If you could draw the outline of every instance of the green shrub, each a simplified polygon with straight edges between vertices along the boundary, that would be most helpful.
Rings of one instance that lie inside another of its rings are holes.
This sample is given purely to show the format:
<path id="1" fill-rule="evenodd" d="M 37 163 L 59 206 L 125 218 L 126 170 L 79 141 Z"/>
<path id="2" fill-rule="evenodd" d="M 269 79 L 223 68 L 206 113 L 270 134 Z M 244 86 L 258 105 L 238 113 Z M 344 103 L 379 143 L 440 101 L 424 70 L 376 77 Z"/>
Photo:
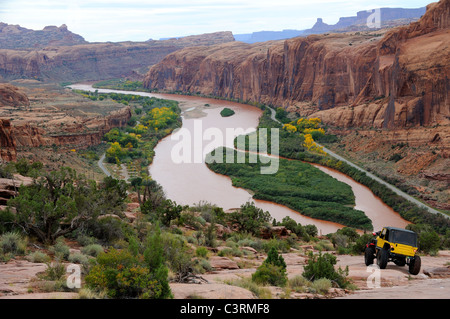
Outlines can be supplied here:
<path id="1" fill-rule="evenodd" d="M 270 213 L 261 209 L 256 207 L 254 203 L 247 202 L 241 206 L 240 211 L 227 214 L 227 218 L 230 223 L 237 227 L 240 232 L 245 232 L 250 233 L 254 235 L 259 235 L 262 227 L 268 223 L 271 218 Z"/>
<path id="2" fill-rule="evenodd" d="M 65 243 L 63 238 L 61 237 L 59 237 L 56 242 L 54 246 L 50 248 L 50 251 L 54 253 L 57 258 L 63 260 L 67 260 L 70 254 L 70 249 Z"/>
<path id="3" fill-rule="evenodd" d="M 311 290 L 314 292 L 321 294 L 326 294 L 331 287 L 332 287 L 332 283 L 330 279 L 325 278 L 321 278 L 319 279 L 314 281 L 311 286 Z"/>
<path id="4" fill-rule="evenodd" d="M 19 255 L 24 255 L 26 251 L 27 243 L 27 239 L 22 237 L 19 233 L 15 232 L 10 232 L 3 234 L 0 238 L 0 247 L 3 252 L 3 254 L 11 254 L 12 256 Z"/>
<path id="5" fill-rule="evenodd" d="M 439 236 L 435 231 L 432 230 L 428 231 L 422 231 L 419 235 L 419 250 L 425 253 L 436 254 L 440 247 L 440 243 L 441 241 Z"/>
<path id="6" fill-rule="evenodd" d="M 196 256 L 199 257 L 203 257 L 203 258 L 207 257 L 208 253 L 208 249 L 204 247 L 198 247 L 196 250 Z"/>
<path id="7" fill-rule="evenodd" d="M 86 246 L 94 244 L 97 242 L 97 239 L 93 237 L 85 235 L 86 234 L 79 234 L 76 238 L 77 242 L 82 246 Z"/>
<path id="8" fill-rule="evenodd" d="M 28 255 L 28 259 L 30 262 L 37 263 L 46 263 L 50 262 L 51 258 L 46 254 L 39 251 L 36 251 Z"/>
<path id="9" fill-rule="evenodd" d="M 14 214 L 12 213 L 10 209 L 5 209 L 7 210 L 0 210 L 0 234 L 5 234 L 3 233 L 11 232 L 13 229 Z"/>
<path id="10" fill-rule="evenodd" d="M 374 236 L 371 234 L 364 234 L 362 235 L 356 239 L 355 243 L 352 246 L 352 252 L 356 254 L 362 253 L 365 251 L 366 245 L 370 240 Z"/>
<path id="11" fill-rule="evenodd" d="M 51 263 L 47 263 L 47 268 L 42 276 L 42 279 L 53 281 L 58 281 L 62 280 L 66 273 L 66 270 L 64 264 L 63 264 L 58 261 Z"/>
<path id="12" fill-rule="evenodd" d="M 271 299 L 272 295 L 269 289 L 260 286 L 250 278 L 240 278 L 242 279 L 226 280 L 225 282 L 226 284 L 241 287 L 246 289 L 253 293 L 255 296 L 261 299 Z"/>
<path id="13" fill-rule="evenodd" d="M 69 255 L 68 260 L 69 262 L 78 264 L 87 265 L 89 264 L 89 258 L 85 255 L 81 253 L 75 253 Z"/>
<path id="14" fill-rule="evenodd" d="M 286 265 L 283 256 L 279 255 L 274 246 L 270 250 L 266 259 L 261 265 L 252 276 L 252 281 L 259 284 L 268 284 L 276 286 L 285 286 L 287 282 Z"/>
<path id="15" fill-rule="evenodd" d="M 81 250 L 83 254 L 88 255 L 93 257 L 97 257 L 100 253 L 104 251 L 103 247 L 100 245 L 96 244 L 92 244 L 82 248 Z"/>
<path id="16" fill-rule="evenodd" d="M 243 253 L 238 247 L 235 247 L 231 248 L 226 248 L 219 251 L 218 256 L 222 257 L 227 256 L 241 257 L 243 254 Z"/>
<path id="17" fill-rule="evenodd" d="M 113 248 L 109 252 L 100 254 L 97 258 L 97 264 L 92 267 L 89 273 L 85 278 L 87 288 L 97 292 L 105 292 L 109 298 L 138 298 L 149 299 L 162 297 L 163 288 L 155 275 L 151 272 L 149 267 L 145 266 L 140 259 L 132 255 L 129 251 L 125 250 L 120 251 Z"/>
<path id="18" fill-rule="evenodd" d="M 315 255 L 310 251 L 308 263 L 304 267 L 304 271 L 302 275 L 310 281 L 314 281 L 319 279 L 324 278 L 331 280 L 337 283 L 341 288 L 345 288 L 349 283 L 346 277 L 348 274 L 348 265 L 344 271 L 340 268 L 336 271 L 334 267 L 336 263 L 336 257 L 328 253 L 322 254 L 320 251 L 318 255 Z"/>
<path id="19" fill-rule="evenodd" d="M 289 278 L 288 284 L 291 289 L 297 292 L 304 292 L 308 291 L 309 287 L 311 286 L 311 282 L 309 280 L 302 276 L 296 276 L 290 279 Z"/>
<path id="20" fill-rule="evenodd" d="M 252 276 L 252 281 L 258 284 L 262 284 L 263 285 L 267 284 L 275 286 L 286 286 L 287 278 L 285 273 L 281 267 L 271 264 L 267 263 L 263 263 L 256 271 Z"/>

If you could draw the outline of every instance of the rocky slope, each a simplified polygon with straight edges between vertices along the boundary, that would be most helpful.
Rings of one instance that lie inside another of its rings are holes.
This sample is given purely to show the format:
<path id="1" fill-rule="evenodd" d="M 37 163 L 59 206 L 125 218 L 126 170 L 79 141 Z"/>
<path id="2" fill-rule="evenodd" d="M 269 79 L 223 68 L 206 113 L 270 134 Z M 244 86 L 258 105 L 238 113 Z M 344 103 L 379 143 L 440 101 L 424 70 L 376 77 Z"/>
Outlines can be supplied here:
<path id="1" fill-rule="evenodd" d="M 81 149 L 101 143 L 103 135 L 114 127 L 122 127 L 126 125 L 131 116 L 130 107 L 115 103 L 95 103 L 91 101 L 62 88 L 54 86 L 30 85 L 19 88 L 10 84 L 0 84 L 0 159 L 7 161 L 16 160 L 18 152 L 23 148 L 46 146 L 61 146 L 66 149 Z"/>
<path id="2" fill-rule="evenodd" d="M 450 59 L 449 0 L 442 0 L 428 6 L 426 14 L 417 22 L 388 31 L 382 36 L 378 33 L 354 33 L 320 35 L 256 44 L 230 43 L 209 47 L 186 48 L 169 55 L 158 64 L 152 67 L 145 78 L 144 85 L 149 88 L 195 92 L 248 101 L 260 102 L 280 106 L 292 106 L 300 113 L 308 115 L 317 112 L 330 123 L 340 126 L 351 126 L 389 128 L 404 128 L 414 126 L 449 124 L 448 74 L 450 74 Z M 342 112 L 350 112 L 345 117 Z M 345 122 L 337 120 L 346 118 Z"/>
<path id="3" fill-rule="evenodd" d="M 215 33 L 163 41 L 104 43 L 89 43 L 67 46 L 50 46 L 34 49 L 0 49 L 0 76 L 7 80 L 25 78 L 37 79 L 47 81 L 64 81 L 97 80 L 127 76 L 136 72 L 146 72 L 149 66 L 158 62 L 168 54 L 184 47 L 196 45 L 211 45 L 235 40 L 230 32 Z"/>
<path id="4" fill-rule="evenodd" d="M 12 161 L 16 160 L 17 154 L 15 141 L 12 136 L 12 130 L 10 121 L 5 119 L 0 119 L 0 161 Z"/>
<path id="5" fill-rule="evenodd" d="M 12 136 L 12 131 L 11 120 L 4 118 L 0 118 L 0 161 L 2 160 L 9 161 L 16 160 L 17 153 L 16 150 L 16 144 L 14 139 Z M 26 94 L 20 90 L 20 89 L 13 85 L 0 83 L 0 109 L 7 107 L 12 107 L 14 108 L 23 106 L 28 107 L 29 105 L 29 100 Z"/>
<path id="6" fill-rule="evenodd" d="M 29 101 L 27 96 L 20 89 L 13 85 L 4 83 L 0 83 L 0 107 L 5 106 L 27 106 L 29 105 Z"/>

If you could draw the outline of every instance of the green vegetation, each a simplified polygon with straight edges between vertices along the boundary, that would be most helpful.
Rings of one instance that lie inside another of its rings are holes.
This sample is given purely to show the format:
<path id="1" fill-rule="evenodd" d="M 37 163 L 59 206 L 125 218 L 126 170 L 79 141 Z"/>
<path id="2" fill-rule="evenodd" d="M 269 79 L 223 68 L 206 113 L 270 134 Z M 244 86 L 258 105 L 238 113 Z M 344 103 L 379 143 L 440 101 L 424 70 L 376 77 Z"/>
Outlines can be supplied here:
<path id="1" fill-rule="evenodd" d="M 129 185 L 107 177 L 95 187 L 91 183 L 66 168 L 56 172 L 45 172 L 38 169 L 28 171 L 35 176 L 33 185 L 21 187 L 16 198 L 21 202 L 28 198 L 27 206 L 18 205 L 12 200 L 8 201 L 10 210 L 0 211 L 0 220 L 8 220 L 0 231 L 0 260 L 6 262 L 12 258 L 24 258 L 33 262 L 45 262 L 48 268 L 33 285 L 33 290 L 44 291 L 68 291 L 64 278 L 66 272 L 64 261 L 81 264 L 84 285 L 79 298 L 173 298 L 169 282 L 201 282 L 203 273 L 214 270 L 209 261 L 212 256 L 222 256 L 232 259 L 239 256 L 238 267 L 245 268 L 257 268 L 251 277 L 227 282 L 248 289 L 260 298 L 273 298 L 266 285 L 282 286 L 283 292 L 282 298 L 289 298 L 292 292 L 302 292 L 327 295 L 331 286 L 353 290 L 347 271 L 336 267 L 336 258 L 327 252 L 309 255 L 303 275 L 287 280 L 287 268 L 282 254 L 295 251 L 306 257 L 305 244 L 319 251 L 332 251 L 361 255 L 365 244 L 371 235 L 359 235 L 354 228 L 344 228 L 326 237 L 317 238 L 317 228 L 312 225 L 302 225 L 287 217 L 278 222 L 252 203 L 245 203 L 234 213 L 225 213 L 222 208 L 203 202 L 190 206 L 180 206 L 166 198 L 159 185 L 154 181 L 141 179 L 141 184 Z M 125 190 L 136 193 L 138 188 L 141 195 L 141 213 L 131 225 L 121 214 L 126 196 Z M 443 241 L 429 228 L 415 228 L 419 232 L 422 252 L 448 247 L 450 243 L 449 236 Z M 292 232 L 287 237 L 263 237 L 272 226 L 283 226 Z M 51 214 L 57 211 L 50 202 L 66 204 L 69 208 L 73 207 L 70 199 L 76 199 L 78 212 L 69 209 L 68 214 Z M 44 229 L 55 235 L 59 228 L 68 231 L 62 236 L 49 236 L 53 241 L 39 235 Z M 26 227 L 26 216 L 36 221 L 34 227 Z M 253 262 L 262 254 L 268 254 L 263 264 Z M 71 253 L 74 243 L 81 246 L 81 252 Z M 9 169 L 0 172 L 14 173 L 15 165 L 10 165 Z M 22 210 L 23 207 L 35 207 L 36 211 Z M 73 221 L 78 213 L 86 218 Z M 42 199 L 50 194 L 54 194 L 53 200 Z M 44 222 L 42 216 L 52 219 L 52 223 Z M 10 211 L 14 206 L 18 210 L 12 216 Z M 210 248 L 222 246 L 220 251 Z M 70 229 L 72 223 L 79 226 Z"/>
<path id="2" fill-rule="evenodd" d="M 173 298 L 168 282 L 197 283 L 202 281 L 202 273 L 213 271 L 211 256 L 225 256 L 236 261 L 239 268 L 258 269 L 251 276 L 227 282 L 249 290 L 260 298 L 273 298 L 267 284 L 282 287 L 283 293 L 279 298 L 289 298 L 292 291 L 326 295 L 331 287 L 353 289 L 346 269 L 336 268 L 336 258 L 328 251 L 359 255 L 363 264 L 362 252 L 371 234 L 359 235 L 355 228 L 346 227 L 324 237 L 319 237 L 315 225 L 302 225 L 287 217 L 280 221 L 272 220 L 270 215 L 249 202 L 234 212 L 226 214 L 222 208 L 203 202 L 190 206 L 181 206 L 167 198 L 159 185 L 144 174 L 132 178 L 130 184 L 109 177 L 97 182 L 90 180 L 66 167 L 55 171 L 44 171 L 45 165 L 22 160 L 0 166 L 0 177 L 12 178 L 18 172 L 34 179 L 31 185 L 18 187 L 16 196 L 8 201 L 8 209 L 0 211 L 0 262 L 6 262 L 13 258 L 47 263 L 47 269 L 31 289 L 43 291 L 65 291 L 65 261 L 82 265 L 83 288 L 80 292 L 81 298 Z M 334 215 L 342 214 L 357 223 L 361 220 L 353 216 L 353 196 L 348 187 L 325 175 L 309 164 L 298 161 L 281 160 L 279 172 L 266 179 L 258 172 L 263 162 L 249 163 L 247 156 L 244 163 L 216 167 L 231 175 L 236 185 L 255 190 L 255 195 L 273 201 L 279 200 L 286 205 L 298 205 L 302 210 L 327 214 L 335 209 Z M 114 95 L 118 102 L 130 105 L 133 114 L 128 127 L 110 131 L 105 138 L 109 141 L 108 149 L 118 144 L 125 154 L 114 154 L 120 162 L 135 163 L 133 152 L 145 149 L 145 143 L 154 138 L 154 144 L 178 124 L 178 108 L 158 99 L 151 101 Z M 321 134 L 319 127 L 307 127 L 315 121 L 285 121 L 296 128 L 294 133 L 271 120 L 266 111 L 260 121 L 260 125 L 281 128 L 280 152 L 282 156 L 314 162 L 348 172 L 354 178 L 366 181 L 364 175 L 308 146 L 305 138 L 307 129 L 317 130 L 309 133 L 314 141 L 327 139 L 328 134 Z M 438 220 L 425 224 L 432 219 L 409 210 L 409 206 L 386 193 L 386 200 L 392 200 L 420 222 L 407 227 L 419 233 L 420 252 L 434 254 L 438 249 L 450 247 L 450 230 L 445 222 L 438 226 Z M 307 257 L 307 264 L 302 275 L 287 279 L 287 266 L 281 254 L 288 253 Z M 132 224 L 124 214 L 125 204 L 132 200 L 140 203 Z M 280 238 L 269 231 L 272 226 L 284 226 L 291 233 Z M 318 254 L 307 254 L 305 246 L 312 247 Z M 91 99 L 102 97 L 97 93 L 89 93 Z M 148 127 L 141 132 L 136 131 L 140 124 Z M 262 265 L 259 259 L 262 254 L 268 254 Z M 81 249 L 81 252 L 71 253 L 71 248 Z M 86 156 L 95 158 L 93 154 L 86 152 Z"/>
<path id="3" fill-rule="evenodd" d="M 27 238 L 25 238 L 18 232 L 6 232 L 0 236 L 0 261 L 6 261 L 18 255 L 25 255 L 27 247 Z"/>
<path id="4" fill-rule="evenodd" d="M 232 109 L 226 108 L 224 108 L 220 113 L 221 116 L 224 117 L 228 117 L 234 115 L 235 113 Z"/>
<path id="5" fill-rule="evenodd" d="M 105 158 L 106 162 L 119 165 L 123 163 L 127 164 L 128 170 L 133 172 L 133 176 L 148 178 L 147 167 L 152 163 L 154 155 L 154 148 L 161 139 L 170 134 L 175 129 L 181 126 L 180 110 L 176 101 L 160 99 L 153 97 L 144 96 L 132 94 L 108 93 L 103 93 L 75 90 L 73 91 L 93 100 L 106 100 L 110 99 L 118 103 L 130 106 L 132 114 L 127 126 L 122 128 L 114 128 L 104 135 L 104 139 L 109 143 Z M 98 158 L 91 152 L 82 152 L 82 157 L 93 158 Z"/>
<path id="6" fill-rule="evenodd" d="M 121 212 L 126 190 L 124 183 L 107 177 L 98 186 L 95 182 L 86 180 L 84 176 L 80 176 L 73 170 L 69 168 L 63 168 L 58 171 L 44 172 L 39 178 L 35 178 L 32 185 L 19 187 L 19 195 L 8 201 L 8 207 L 15 209 L 11 223 L 18 226 L 37 237 L 42 243 L 53 244 L 58 237 L 69 234 L 87 222 L 107 212 L 111 214 Z"/>
<path id="7" fill-rule="evenodd" d="M 346 278 L 348 275 L 348 265 L 344 271 L 340 267 L 336 270 L 334 266 L 337 262 L 336 257 L 328 253 L 322 254 L 320 251 L 319 255 L 315 255 L 311 252 L 310 252 L 307 265 L 304 268 L 303 277 L 311 281 L 319 280 L 325 278 L 337 283 L 338 287 L 344 288 L 348 287 L 350 283 Z"/>
<path id="8" fill-rule="evenodd" d="M 229 176 L 232 180 L 233 186 L 245 188 L 254 192 L 253 198 L 270 201 L 284 205 L 299 212 L 304 215 L 319 219 L 333 221 L 347 226 L 370 230 L 372 226 L 370 219 L 361 211 L 355 210 L 349 206 L 354 205 L 354 196 L 350 186 L 335 179 L 311 165 L 303 162 L 280 159 L 278 171 L 274 174 L 261 174 L 260 169 L 263 164 L 259 158 L 256 164 L 250 162 L 250 154 L 240 152 L 245 158 L 245 163 L 226 163 L 226 152 L 234 152 L 234 158 L 237 158 L 238 152 L 230 149 L 226 151 L 220 148 L 209 155 L 214 156 L 216 152 L 223 153 L 223 163 L 214 162 L 207 165 L 210 169 L 217 173 Z"/>
<path id="9" fill-rule="evenodd" d="M 138 171 L 137 176 L 147 176 L 147 167 L 152 163 L 154 154 L 154 148 L 161 139 L 168 135 L 176 128 L 181 126 L 180 110 L 177 102 L 147 97 L 133 98 L 137 105 L 133 104 L 133 115 L 129 121 L 127 127 L 121 129 L 117 128 L 113 129 L 105 135 L 105 139 L 110 145 L 106 152 L 106 161 L 110 163 L 114 163 L 118 164 L 125 163 L 130 167 Z M 119 95 L 118 98 L 122 98 L 130 95 Z"/>
<path id="10" fill-rule="evenodd" d="M 278 253 L 275 247 L 272 247 L 268 253 L 268 257 L 264 261 L 261 266 L 259 266 L 255 273 L 252 274 L 252 281 L 259 284 L 269 284 L 275 286 L 285 286 L 287 282 L 286 264 L 282 256 L 278 254 Z"/>
<path id="11" fill-rule="evenodd" d="M 123 79 L 113 79 L 109 80 L 106 80 L 97 82 L 91 86 L 95 87 L 93 88 L 113 89 L 131 91 L 136 91 L 149 92 L 151 91 L 145 88 L 144 89 L 143 83 L 140 81 L 134 81 Z"/>
<path id="12" fill-rule="evenodd" d="M 280 132 L 279 155 L 286 158 L 315 163 L 338 170 L 358 182 L 366 186 L 386 204 L 401 215 L 405 219 L 414 224 L 425 225 L 429 226 L 443 237 L 450 227 L 450 219 L 438 214 L 433 214 L 402 197 L 384 185 L 372 179 L 363 172 L 352 166 L 326 155 L 314 151 L 308 150 L 305 144 L 305 134 L 302 132 L 298 132 L 299 128 L 304 130 L 304 126 L 299 127 L 297 121 L 293 121 L 289 124 L 297 126 L 296 131 L 288 130 L 289 126 L 284 125 L 284 130 L 282 125 L 272 120 L 270 110 L 266 110 L 261 117 L 258 128 L 279 128 Z M 320 135 L 316 137 L 315 141 L 323 143 L 335 141 L 336 137 L 328 134 Z M 268 150 L 270 150 L 270 130 L 268 130 Z M 246 149 L 248 149 L 249 137 L 246 137 Z"/>
<path id="13" fill-rule="evenodd" d="M 149 245 L 154 245 L 153 249 L 147 248 L 144 254 L 134 254 L 128 249 L 120 250 L 112 249 L 106 253 L 102 253 L 97 257 L 96 262 L 85 279 L 87 287 L 99 293 L 104 292 L 109 298 L 130 298 L 153 299 L 162 299 L 171 298 L 172 296 L 168 282 L 168 271 L 163 262 L 163 257 L 160 244 L 160 234 L 157 232 L 149 238 Z"/>
<path id="14" fill-rule="evenodd" d="M 262 209 L 258 208 L 251 203 L 246 203 L 242 205 L 240 210 L 228 214 L 227 218 L 233 226 L 237 228 L 240 232 L 247 232 L 255 235 L 259 235 L 262 227 L 266 225 L 271 219 L 269 212 L 264 212 Z"/>

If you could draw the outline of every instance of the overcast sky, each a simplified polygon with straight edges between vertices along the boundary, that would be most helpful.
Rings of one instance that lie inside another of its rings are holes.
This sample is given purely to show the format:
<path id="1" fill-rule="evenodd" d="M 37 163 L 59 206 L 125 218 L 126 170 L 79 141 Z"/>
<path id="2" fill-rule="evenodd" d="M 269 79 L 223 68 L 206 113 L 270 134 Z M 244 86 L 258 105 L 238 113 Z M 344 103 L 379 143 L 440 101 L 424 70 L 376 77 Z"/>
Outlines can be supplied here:
<path id="1" fill-rule="evenodd" d="M 195 0 L 191 1 L 173 0 L 132 0 L 128 1 L 104 0 L 0 0 L 0 22 L 11 24 L 18 24 L 29 29 L 42 30 L 45 26 L 66 24 L 71 31 L 84 37 L 88 41 L 95 42 L 114 41 L 141 41 L 171 37 L 223 31 L 231 31 L 235 34 L 256 32 L 265 30 L 278 31 L 285 29 L 306 29 L 312 27 L 318 17 L 323 18 L 324 23 L 335 24 L 340 17 L 356 15 L 357 11 L 386 7 L 418 8 L 434 1 L 414 0 L 377 0 L 373 1 L 363 0 L 241 0 Z"/>

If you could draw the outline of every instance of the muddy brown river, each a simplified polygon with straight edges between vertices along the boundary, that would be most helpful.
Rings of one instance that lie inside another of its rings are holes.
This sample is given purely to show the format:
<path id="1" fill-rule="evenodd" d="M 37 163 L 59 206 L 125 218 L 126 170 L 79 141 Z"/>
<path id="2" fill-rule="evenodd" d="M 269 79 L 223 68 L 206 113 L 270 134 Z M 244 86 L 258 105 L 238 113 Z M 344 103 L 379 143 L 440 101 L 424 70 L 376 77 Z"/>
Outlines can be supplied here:
<path id="1" fill-rule="evenodd" d="M 204 161 L 204 155 L 219 146 L 233 147 L 233 137 L 240 134 L 231 135 L 230 130 L 239 128 L 248 132 L 256 128 L 262 111 L 256 107 L 232 102 L 197 97 L 167 94 L 157 94 L 98 89 L 99 93 L 112 92 L 130 94 L 136 94 L 174 100 L 178 101 L 182 112 L 183 121 L 182 130 L 176 132 L 160 141 L 156 147 L 154 160 L 149 169 L 150 174 L 163 188 L 167 197 L 179 204 L 190 205 L 206 202 L 212 203 L 226 210 L 237 208 L 248 201 L 253 201 L 257 207 L 270 212 L 271 216 L 280 222 L 286 215 L 303 225 L 314 224 L 322 235 L 334 232 L 343 226 L 336 223 L 314 219 L 303 215 L 284 206 L 270 202 L 252 199 L 251 193 L 244 189 L 233 187 L 229 177 L 217 174 L 208 169 Z M 355 208 L 364 211 L 372 221 L 375 230 L 379 230 L 384 226 L 404 227 L 409 223 L 397 213 L 387 206 L 366 187 L 356 182 L 344 174 L 332 169 L 318 165 L 314 165 L 331 176 L 351 186 L 355 196 Z M 220 112 L 225 107 L 235 110 L 235 115 L 228 117 L 221 117 Z M 95 91 L 91 85 L 72 85 L 72 88 Z M 215 133 L 214 137 L 204 135 L 209 131 Z"/>

